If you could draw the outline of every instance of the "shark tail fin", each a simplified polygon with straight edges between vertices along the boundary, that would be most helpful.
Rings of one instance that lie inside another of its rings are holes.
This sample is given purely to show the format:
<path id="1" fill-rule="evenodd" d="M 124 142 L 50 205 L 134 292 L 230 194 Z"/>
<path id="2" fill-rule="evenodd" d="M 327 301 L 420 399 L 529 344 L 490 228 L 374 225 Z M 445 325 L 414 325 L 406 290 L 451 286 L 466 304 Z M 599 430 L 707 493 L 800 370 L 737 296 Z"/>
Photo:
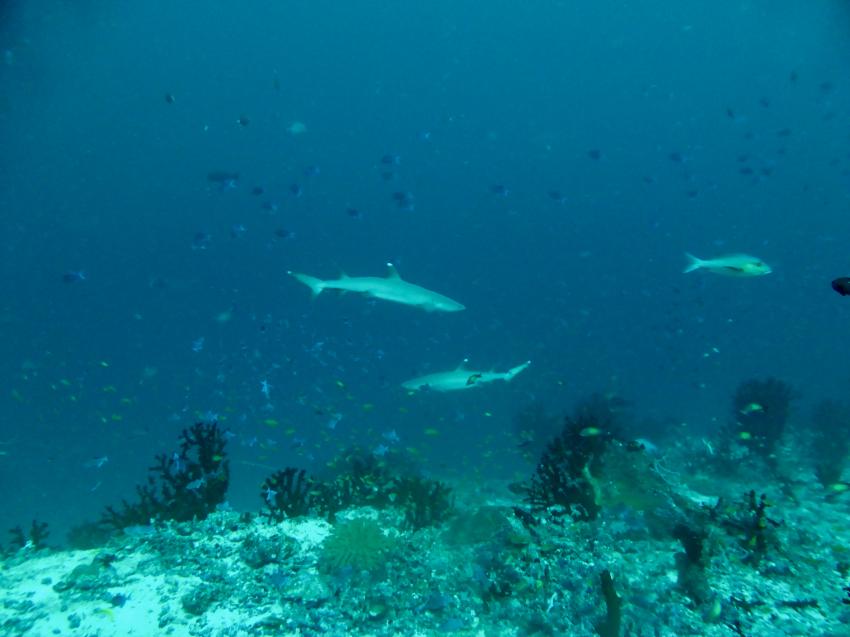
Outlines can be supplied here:
<path id="1" fill-rule="evenodd" d="M 526 362 L 510 369 L 505 373 L 505 381 L 509 381 L 513 379 L 516 375 L 523 371 L 531 365 L 531 361 L 526 361 Z"/>
<path id="2" fill-rule="evenodd" d="M 312 296 L 315 297 L 321 293 L 325 286 L 325 282 L 318 278 L 307 275 L 289 271 L 288 273 L 297 280 L 311 288 Z"/>
<path id="3" fill-rule="evenodd" d="M 701 268 L 703 265 L 704 261 L 693 255 L 689 253 L 685 253 L 685 255 L 688 260 L 688 264 L 682 273 L 689 273 Z"/>

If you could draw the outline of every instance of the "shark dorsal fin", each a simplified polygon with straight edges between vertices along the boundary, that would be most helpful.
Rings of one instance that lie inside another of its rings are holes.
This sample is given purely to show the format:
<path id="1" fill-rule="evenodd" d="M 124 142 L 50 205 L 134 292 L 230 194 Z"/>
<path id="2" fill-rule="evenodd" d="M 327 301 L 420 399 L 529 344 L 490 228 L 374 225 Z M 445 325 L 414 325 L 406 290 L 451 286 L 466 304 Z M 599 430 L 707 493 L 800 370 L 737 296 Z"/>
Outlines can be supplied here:
<path id="1" fill-rule="evenodd" d="M 390 261 L 387 264 L 388 269 L 387 278 L 394 279 L 401 279 L 401 278 L 394 265 Z"/>
<path id="2" fill-rule="evenodd" d="M 466 366 L 468 362 L 468 358 L 464 358 L 457 367 L 455 371 L 461 371 L 466 370 Z"/>

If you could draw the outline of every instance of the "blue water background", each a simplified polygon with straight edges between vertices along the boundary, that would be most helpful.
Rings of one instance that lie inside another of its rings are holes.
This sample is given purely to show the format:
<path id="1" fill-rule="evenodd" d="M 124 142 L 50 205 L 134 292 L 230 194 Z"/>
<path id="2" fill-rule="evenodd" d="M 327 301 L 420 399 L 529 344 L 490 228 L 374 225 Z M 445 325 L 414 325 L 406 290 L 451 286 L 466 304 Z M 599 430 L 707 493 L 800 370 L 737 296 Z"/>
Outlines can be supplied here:
<path id="1" fill-rule="evenodd" d="M 557 416 L 591 391 L 614 392 L 629 400 L 647 435 L 662 441 L 713 434 L 729 417 L 729 396 L 745 378 L 777 376 L 799 389 L 795 421 L 804 424 L 813 401 L 847 395 L 850 305 L 830 290 L 830 279 L 850 274 L 850 18 L 846 2 L 744 2 L 311 2 L 10 2 L 2 9 L 0 84 L 0 380 L 0 529 L 39 518 L 59 530 L 97 516 L 104 505 L 129 497 L 156 453 L 173 450 L 180 430 L 205 414 L 216 414 L 233 434 L 231 504 L 240 510 L 259 508 L 259 483 L 271 470 L 294 464 L 319 472 L 329 458 L 353 443 L 372 449 L 393 429 L 430 474 L 469 482 L 527 477 L 534 465 L 516 449 L 515 414 L 535 402 Z M 383 274 L 390 260 L 405 278 L 461 301 L 469 309 L 459 314 L 434 314 L 351 295 L 311 297 L 286 271 L 292 269 L 323 277 Z M 407 395 L 398 384 L 413 375 L 454 368 L 466 356 L 472 367 L 504 369 L 531 358 L 533 366 L 510 384 L 451 394 Z M 703 257 L 738 251 L 759 255 L 775 269 L 769 277 L 745 280 L 682 273 L 685 250 Z M 238 187 L 224 191 L 206 179 L 213 169 L 239 172 Z M 399 210 L 393 192 L 413 192 L 415 210 Z M 65 284 L 62 274 L 83 269 L 87 280 Z M 210 235 L 207 249 L 192 249 L 197 232 Z M 380 163 L 386 153 L 400 156 L 397 167 Z M 286 130 L 296 120 L 307 126 L 300 136 Z"/>

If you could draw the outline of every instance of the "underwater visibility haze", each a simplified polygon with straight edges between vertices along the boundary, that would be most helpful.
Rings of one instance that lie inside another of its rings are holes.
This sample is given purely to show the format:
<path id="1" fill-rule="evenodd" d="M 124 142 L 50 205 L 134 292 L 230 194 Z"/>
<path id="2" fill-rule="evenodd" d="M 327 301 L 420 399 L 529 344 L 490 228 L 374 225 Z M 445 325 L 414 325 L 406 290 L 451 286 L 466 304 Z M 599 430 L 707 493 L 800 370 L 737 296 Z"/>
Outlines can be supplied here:
<path id="1" fill-rule="evenodd" d="M 272 0 L 204 3 L 10 0 L 0 6 L 0 495 L 0 635 L 743 635 L 850 635 L 850 365 L 850 7 L 846 2 L 471 1 L 395 2 Z"/>

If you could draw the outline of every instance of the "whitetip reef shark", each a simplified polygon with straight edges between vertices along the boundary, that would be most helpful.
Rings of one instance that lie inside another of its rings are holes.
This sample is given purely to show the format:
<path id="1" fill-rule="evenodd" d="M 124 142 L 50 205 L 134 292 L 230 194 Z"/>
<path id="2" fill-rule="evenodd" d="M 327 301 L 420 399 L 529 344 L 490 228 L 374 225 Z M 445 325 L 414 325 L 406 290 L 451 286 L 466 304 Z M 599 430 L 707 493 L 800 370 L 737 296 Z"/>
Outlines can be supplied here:
<path id="1" fill-rule="evenodd" d="M 499 380 L 509 382 L 518 374 L 526 369 L 532 362 L 527 361 L 504 372 L 470 370 L 466 368 L 467 358 L 454 370 L 434 373 L 410 379 L 402 383 L 402 387 L 410 391 L 424 390 L 442 392 L 468 389 Z"/>
<path id="2" fill-rule="evenodd" d="M 420 308 L 430 312 L 454 312 L 464 310 L 464 305 L 444 295 L 406 281 L 401 278 L 392 263 L 388 263 L 388 273 L 386 277 L 350 277 L 344 274 L 339 279 L 331 280 L 322 280 L 312 276 L 288 271 L 290 275 L 310 288 L 314 297 L 320 294 L 323 290 L 330 289 L 359 293 L 370 297 Z"/>

